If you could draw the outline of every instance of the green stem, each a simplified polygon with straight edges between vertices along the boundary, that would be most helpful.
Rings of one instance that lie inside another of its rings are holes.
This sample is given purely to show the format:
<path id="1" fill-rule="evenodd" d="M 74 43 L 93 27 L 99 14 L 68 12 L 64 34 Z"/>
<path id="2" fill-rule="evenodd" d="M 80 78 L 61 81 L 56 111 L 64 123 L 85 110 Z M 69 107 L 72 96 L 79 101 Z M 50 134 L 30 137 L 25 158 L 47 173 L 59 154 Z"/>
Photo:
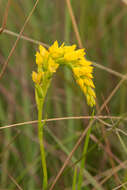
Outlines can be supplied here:
<path id="1" fill-rule="evenodd" d="M 43 184 L 43 189 L 46 190 L 47 188 L 48 182 L 47 171 L 46 160 L 44 147 L 43 136 L 43 129 L 44 123 L 42 123 L 42 114 L 43 104 L 44 100 L 42 99 L 39 100 L 38 111 L 38 134 L 40 145 L 41 157 L 43 172 L 44 177 Z"/>
<path id="2" fill-rule="evenodd" d="M 86 157 L 89 141 L 91 132 L 92 126 L 88 129 L 86 136 L 83 150 L 83 155 L 82 153 L 83 157 L 81 161 L 81 164 L 80 169 L 78 181 L 78 190 L 81 190 L 81 188 L 83 180 L 83 170 L 85 166 Z M 94 110 L 93 113 L 92 115 L 94 115 Z"/>
<path id="3" fill-rule="evenodd" d="M 76 185 L 77 173 L 77 167 L 75 167 L 74 171 L 73 182 L 72 186 L 72 190 L 76 190 Z"/>

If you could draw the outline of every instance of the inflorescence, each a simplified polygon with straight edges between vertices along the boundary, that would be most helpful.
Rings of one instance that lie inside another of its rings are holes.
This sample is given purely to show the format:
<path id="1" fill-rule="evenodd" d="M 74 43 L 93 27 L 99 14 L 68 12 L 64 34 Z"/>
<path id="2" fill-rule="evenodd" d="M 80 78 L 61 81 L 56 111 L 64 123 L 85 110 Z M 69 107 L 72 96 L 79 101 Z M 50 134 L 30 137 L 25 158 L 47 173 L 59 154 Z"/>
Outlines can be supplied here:
<path id="1" fill-rule="evenodd" d="M 45 98 L 47 91 L 51 81 L 53 75 L 61 64 L 69 67 L 72 71 L 77 84 L 78 84 L 84 93 L 86 97 L 87 101 L 87 104 L 92 107 L 96 104 L 95 101 L 96 96 L 94 90 L 95 87 L 93 81 L 92 82 L 93 74 L 92 76 L 93 70 L 92 63 L 85 58 L 85 53 L 84 49 L 80 49 L 76 50 L 76 45 L 69 46 L 65 46 L 64 43 L 59 47 L 57 41 L 55 41 L 53 45 L 47 50 L 42 46 L 40 44 L 39 48 L 39 52 L 36 53 L 36 63 L 38 67 L 37 72 L 33 71 L 32 76 L 32 78 L 35 84 L 36 89 L 40 98 Z"/>

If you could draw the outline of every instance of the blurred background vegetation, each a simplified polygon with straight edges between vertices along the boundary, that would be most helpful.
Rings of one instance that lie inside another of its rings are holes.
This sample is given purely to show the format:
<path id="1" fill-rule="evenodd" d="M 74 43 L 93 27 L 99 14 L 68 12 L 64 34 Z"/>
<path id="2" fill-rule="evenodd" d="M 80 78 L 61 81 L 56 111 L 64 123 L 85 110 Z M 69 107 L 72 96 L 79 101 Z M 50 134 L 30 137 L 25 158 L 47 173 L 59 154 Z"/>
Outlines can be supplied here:
<path id="1" fill-rule="evenodd" d="M 97 102 L 96 111 L 105 102 L 106 98 L 110 96 L 112 91 L 121 79 L 118 73 L 126 74 L 127 70 L 127 63 L 126 59 L 127 53 L 127 6 L 126 1 L 118 0 L 93 0 L 71 0 L 72 9 L 78 28 L 82 44 L 87 53 L 87 58 L 93 62 L 105 67 L 101 69 L 95 66 L 94 71 L 94 81 L 96 86 Z M 127 89 L 125 80 L 120 86 L 108 104 L 101 113 L 101 115 L 112 116 L 122 116 L 121 119 L 114 120 L 110 119 L 106 120 L 97 120 L 93 126 L 91 138 L 87 155 L 86 166 L 84 170 L 84 184 L 85 190 L 97 189 L 96 187 L 109 190 L 114 188 L 127 181 L 127 164 L 126 160 L 127 154 L 127 132 L 126 123 Z M 40 157 L 40 153 L 37 135 L 37 124 L 31 124 L 29 125 L 22 125 L 8 129 L 4 129 L 0 131 L 0 190 L 14 190 L 18 189 L 29 190 L 40 190 L 42 182 L 42 171 Z M 35 42 L 31 42 L 27 40 L 20 39 L 9 61 L 8 66 L 0 82 L 0 125 L 3 126 L 37 119 L 37 111 L 34 96 L 34 86 L 31 77 L 32 70 L 35 70 L 35 52 L 39 46 Z M 25 28 L 23 35 L 46 44 L 50 45 L 57 39 L 60 44 L 64 42 L 67 44 L 75 44 L 79 45 L 73 26 L 66 0 L 40 0 L 35 10 Z M 83 94 L 75 83 L 70 71 L 68 69 L 60 68 L 54 78 L 46 99 L 44 111 L 45 113 L 45 118 L 50 118 L 74 116 L 84 116 L 91 115 L 91 111 L 87 105 Z M 89 119 L 80 120 L 73 120 L 46 122 L 44 134 L 48 169 L 49 183 L 52 183 L 59 170 L 63 164 L 67 156 L 72 149 L 82 133 L 89 123 Z M 11 0 L 9 8 L 6 29 L 0 35 L 0 71 L 7 58 L 9 53 L 15 42 L 16 38 L 15 33 L 19 34 L 22 27 L 35 2 L 32 0 Z M 61 177 L 57 183 L 54 189 L 58 190 L 67 189 L 72 189 L 72 182 L 74 167 L 78 165 L 81 159 L 82 145 L 81 144 Z M 0 0 L 0 21 L 1 27 L 5 9 L 7 4 L 7 0 Z M 110 73 L 106 68 L 117 71 L 117 74 Z M 126 184 L 120 189 L 127 189 Z"/>

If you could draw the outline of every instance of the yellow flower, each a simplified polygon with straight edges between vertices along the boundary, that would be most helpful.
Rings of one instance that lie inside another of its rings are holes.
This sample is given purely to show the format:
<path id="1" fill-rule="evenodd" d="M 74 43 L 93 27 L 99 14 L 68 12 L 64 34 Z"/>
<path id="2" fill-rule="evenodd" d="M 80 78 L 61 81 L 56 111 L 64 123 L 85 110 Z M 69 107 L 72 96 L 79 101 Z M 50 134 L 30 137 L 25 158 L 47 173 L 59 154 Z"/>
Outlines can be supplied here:
<path id="1" fill-rule="evenodd" d="M 90 105 L 91 99 L 90 95 L 88 94 L 86 94 L 86 97 L 88 105 Z"/>
<path id="2" fill-rule="evenodd" d="M 84 85 L 84 81 L 80 78 L 79 77 L 76 81 L 77 83 L 81 88 L 83 91 Z"/>
<path id="3" fill-rule="evenodd" d="M 93 68 L 94 67 L 90 66 L 91 64 L 92 63 L 86 60 L 82 59 L 82 63 L 84 64 L 81 64 L 76 67 L 77 66 L 72 66 L 72 70 L 76 79 L 77 84 L 78 84 L 84 93 L 86 97 L 88 105 L 92 107 L 93 106 L 95 105 L 95 100 L 96 96 L 94 90 L 91 88 L 95 88 L 95 86 L 92 80 L 93 76 L 92 74 L 93 70 Z"/>
<path id="4" fill-rule="evenodd" d="M 86 73 L 86 76 L 91 79 L 93 78 L 93 75 L 90 73 Z"/>
<path id="5" fill-rule="evenodd" d="M 83 57 L 83 58 L 80 59 L 78 63 L 79 66 L 86 66 L 86 67 L 91 65 L 92 63 Z"/>
<path id="6" fill-rule="evenodd" d="M 93 88 L 95 88 L 95 85 L 94 85 L 92 80 L 88 78 L 86 78 L 82 81 L 84 81 L 85 85 L 89 86 Z"/>
<path id="7" fill-rule="evenodd" d="M 55 59 L 60 58 L 63 54 L 63 48 L 61 47 L 58 47 L 58 43 L 56 40 L 53 45 L 49 48 L 49 52 L 51 56 Z M 62 47 L 63 45 L 64 45 L 63 43 Z"/>
<path id="8" fill-rule="evenodd" d="M 95 98 L 91 97 L 90 107 L 91 106 L 92 108 L 95 104 L 96 106 Z"/>
<path id="9" fill-rule="evenodd" d="M 87 93 L 87 88 L 88 87 L 84 86 L 83 89 L 84 94 L 86 95 Z"/>
<path id="10" fill-rule="evenodd" d="M 33 71 L 32 74 L 32 79 L 36 84 L 40 84 L 42 78 L 43 72 L 37 73 Z"/>
<path id="11" fill-rule="evenodd" d="M 41 65 L 43 63 L 43 59 L 42 55 L 38 52 L 36 54 L 36 63 L 37 65 Z"/>
<path id="12" fill-rule="evenodd" d="M 40 52 L 36 52 L 36 64 L 40 66 L 41 65 L 43 65 L 41 64 L 45 61 L 44 60 L 48 58 L 49 53 L 41 44 L 39 47 Z"/>
<path id="13" fill-rule="evenodd" d="M 43 56 L 44 56 L 46 52 L 49 52 L 41 45 L 39 45 L 40 54 Z"/>
<path id="14" fill-rule="evenodd" d="M 87 102 L 89 106 L 93 107 L 96 103 L 94 98 L 88 94 L 86 96 Z"/>
<path id="15" fill-rule="evenodd" d="M 92 75 L 89 75 L 91 72 L 92 74 L 93 69 L 94 68 L 90 66 L 84 67 L 86 66 L 82 67 L 74 67 L 72 68 L 74 73 L 77 77 L 86 76 L 87 74 L 90 76 L 91 79 L 92 77 Z"/>
<path id="16" fill-rule="evenodd" d="M 54 52 L 57 48 L 58 50 L 58 44 L 57 39 L 50 48 L 49 46 L 49 52 Z"/>
<path id="17" fill-rule="evenodd" d="M 78 49 L 80 50 L 72 51 L 65 53 L 64 58 L 65 61 L 69 62 L 73 61 L 77 61 L 79 59 L 83 58 L 85 54 L 84 49 Z"/>
<path id="18" fill-rule="evenodd" d="M 89 87 L 88 89 L 88 93 L 95 98 L 96 98 L 96 95 L 93 89 Z"/>
<path id="19" fill-rule="evenodd" d="M 94 91 L 91 87 L 87 87 L 87 92 L 85 93 L 88 105 L 92 107 L 97 103 L 95 101 L 96 95 Z"/>
<path id="20" fill-rule="evenodd" d="M 55 62 L 52 58 L 49 58 L 48 65 L 48 71 L 51 73 L 57 72 L 56 71 L 58 67 L 60 65 L 56 63 Z"/>
<path id="21" fill-rule="evenodd" d="M 39 46 L 40 54 L 43 58 L 43 59 L 47 59 L 49 55 L 49 52 L 41 45 Z"/>
<path id="22" fill-rule="evenodd" d="M 64 46 L 63 49 L 64 49 L 64 53 L 71 53 L 76 49 L 76 45 L 71 45 L 73 46 Z M 62 47 L 62 46 L 61 45 L 61 47 Z"/>

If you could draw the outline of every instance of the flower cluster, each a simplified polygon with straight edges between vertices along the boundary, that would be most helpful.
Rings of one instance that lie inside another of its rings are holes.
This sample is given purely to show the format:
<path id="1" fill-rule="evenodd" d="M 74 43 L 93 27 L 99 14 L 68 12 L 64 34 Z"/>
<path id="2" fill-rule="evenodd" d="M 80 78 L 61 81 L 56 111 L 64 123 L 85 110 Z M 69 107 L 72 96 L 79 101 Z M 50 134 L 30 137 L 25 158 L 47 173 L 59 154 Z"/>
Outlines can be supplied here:
<path id="1" fill-rule="evenodd" d="M 57 41 L 55 41 L 53 45 L 47 50 L 42 46 L 40 44 L 39 48 L 39 52 L 36 53 L 36 64 L 38 65 L 38 69 L 37 73 L 35 72 L 32 73 L 32 78 L 35 83 L 37 91 L 42 97 L 45 96 L 51 80 L 52 76 L 56 71 L 60 65 L 65 65 L 71 68 L 72 71 L 74 75 L 76 81 L 84 93 L 86 97 L 88 105 L 92 107 L 93 106 L 95 105 L 95 100 L 96 96 L 94 90 L 95 87 L 92 80 L 93 76 L 92 74 L 93 70 L 92 63 L 85 58 L 85 53 L 84 49 L 80 49 L 76 50 L 76 45 L 69 46 L 65 46 L 64 43 L 59 47 Z"/>

